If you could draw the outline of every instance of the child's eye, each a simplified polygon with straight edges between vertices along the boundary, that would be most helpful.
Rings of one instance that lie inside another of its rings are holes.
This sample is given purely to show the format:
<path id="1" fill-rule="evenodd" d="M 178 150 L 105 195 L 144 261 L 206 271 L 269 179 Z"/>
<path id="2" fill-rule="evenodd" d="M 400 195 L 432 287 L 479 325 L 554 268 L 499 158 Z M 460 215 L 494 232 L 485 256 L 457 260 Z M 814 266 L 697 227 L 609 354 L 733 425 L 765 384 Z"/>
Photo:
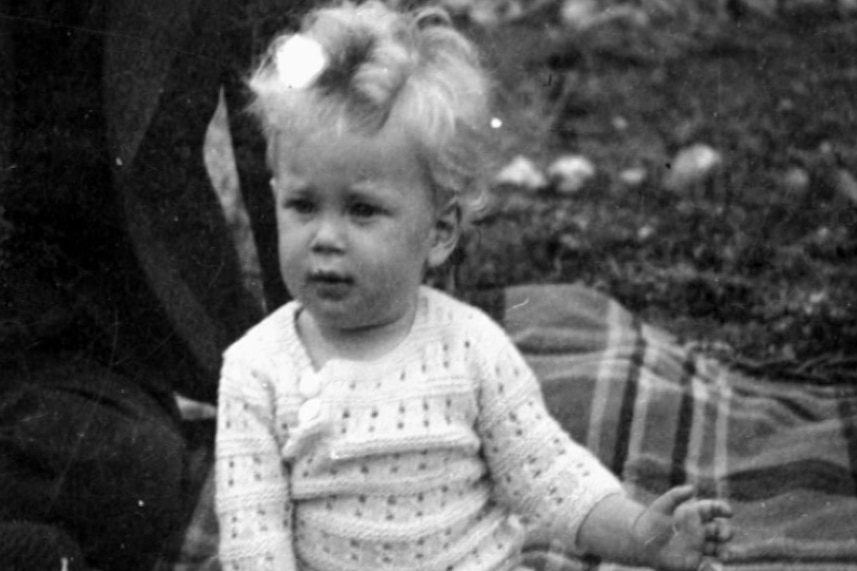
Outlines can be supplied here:
<path id="1" fill-rule="evenodd" d="M 284 201 L 284 209 L 291 210 L 299 214 L 311 214 L 315 209 L 315 204 L 311 200 L 304 198 L 294 198 Z"/>
<path id="2" fill-rule="evenodd" d="M 378 207 L 368 203 L 361 202 L 351 205 L 350 210 L 351 215 L 357 218 L 369 218 L 381 214 L 382 210 Z"/>

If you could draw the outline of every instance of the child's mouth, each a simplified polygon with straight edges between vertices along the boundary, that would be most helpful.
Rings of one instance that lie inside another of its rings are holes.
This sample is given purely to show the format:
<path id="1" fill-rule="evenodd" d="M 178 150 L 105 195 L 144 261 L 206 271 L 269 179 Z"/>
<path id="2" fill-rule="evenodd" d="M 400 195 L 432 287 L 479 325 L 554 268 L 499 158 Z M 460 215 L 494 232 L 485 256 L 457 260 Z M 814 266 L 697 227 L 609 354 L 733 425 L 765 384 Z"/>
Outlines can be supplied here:
<path id="1" fill-rule="evenodd" d="M 332 272 L 315 272 L 310 274 L 309 279 L 309 283 L 316 292 L 319 297 L 330 299 L 340 299 L 345 296 L 350 288 L 354 283 L 352 278 L 346 275 Z"/>

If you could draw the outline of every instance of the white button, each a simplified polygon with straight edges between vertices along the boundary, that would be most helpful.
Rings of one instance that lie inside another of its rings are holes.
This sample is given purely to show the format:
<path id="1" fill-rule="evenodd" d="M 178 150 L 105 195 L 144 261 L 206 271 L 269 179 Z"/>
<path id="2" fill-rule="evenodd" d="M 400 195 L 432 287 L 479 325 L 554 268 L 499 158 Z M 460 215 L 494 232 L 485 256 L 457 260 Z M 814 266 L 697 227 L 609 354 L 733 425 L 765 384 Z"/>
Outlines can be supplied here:
<path id="1" fill-rule="evenodd" d="M 321 412 L 321 400 L 316 398 L 311 398 L 302 404 L 298 412 L 298 420 L 301 425 L 309 423 L 317 418 Z"/>
<path id="2" fill-rule="evenodd" d="M 310 398 L 318 396 L 321 391 L 321 382 L 319 376 L 313 374 L 301 378 L 299 384 L 299 391 L 302 396 L 306 398 Z"/>

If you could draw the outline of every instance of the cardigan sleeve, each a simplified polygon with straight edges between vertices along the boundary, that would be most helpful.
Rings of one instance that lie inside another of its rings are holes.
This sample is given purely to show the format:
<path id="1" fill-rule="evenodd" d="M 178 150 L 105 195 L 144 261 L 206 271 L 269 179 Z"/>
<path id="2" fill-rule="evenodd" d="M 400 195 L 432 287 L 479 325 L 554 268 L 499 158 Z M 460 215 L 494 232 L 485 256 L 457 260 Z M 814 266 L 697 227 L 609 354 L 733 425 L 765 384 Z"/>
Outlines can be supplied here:
<path id="1" fill-rule="evenodd" d="M 289 471 L 280 456 L 280 447 L 275 431 L 274 396 L 271 382 L 248 364 L 260 359 L 241 358 L 235 350 L 226 353 L 220 381 L 215 461 L 216 483 L 215 507 L 220 527 L 219 557 L 223 571 L 296 570 L 292 538 L 292 511 L 289 493 Z"/>
<path id="2" fill-rule="evenodd" d="M 551 536 L 576 543 L 580 526 L 595 505 L 608 496 L 623 492 L 620 482 L 589 450 L 574 441 L 550 415 L 545 407 L 540 386 L 534 374 L 512 342 L 498 326 L 492 322 L 485 329 L 485 334 L 480 343 L 480 353 L 483 357 L 479 391 L 479 418 L 477 426 L 483 441 L 483 451 L 500 499 L 529 522 L 540 527 L 546 526 Z"/>

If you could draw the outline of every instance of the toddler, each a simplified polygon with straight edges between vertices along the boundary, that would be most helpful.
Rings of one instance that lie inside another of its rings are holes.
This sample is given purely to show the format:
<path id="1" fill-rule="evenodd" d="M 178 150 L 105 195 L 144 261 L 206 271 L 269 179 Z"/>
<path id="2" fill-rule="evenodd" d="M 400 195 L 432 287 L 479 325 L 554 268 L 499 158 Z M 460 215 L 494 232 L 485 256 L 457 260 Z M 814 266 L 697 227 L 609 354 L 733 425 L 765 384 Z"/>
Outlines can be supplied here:
<path id="1" fill-rule="evenodd" d="M 728 505 L 719 500 L 695 500 L 692 487 L 673 488 L 646 508 L 627 498 L 615 477 L 564 432 L 545 410 L 538 382 L 502 329 L 478 310 L 421 284 L 427 271 L 442 266 L 455 247 L 462 226 L 484 197 L 481 155 L 488 116 L 489 85 L 472 45 L 436 9 L 400 14 L 377 2 L 322 8 L 310 14 L 298 34 L 279 37 L 249 83 L 257 98 L 252 109 L 265 128 L 276 205 L 281 273 L 295 300 L 272 313 L 226 352 L 220 387 L 216 457 L 216 507 L 221 529 L 220 557 L 224 570 L 341 571 L 385 569 L 436 571 L 517 569 L 526 526 L 539 524 L 581 551 L 629 564 L 693 571 L 705 556 L 722 556 L 730 537 Z"/>

